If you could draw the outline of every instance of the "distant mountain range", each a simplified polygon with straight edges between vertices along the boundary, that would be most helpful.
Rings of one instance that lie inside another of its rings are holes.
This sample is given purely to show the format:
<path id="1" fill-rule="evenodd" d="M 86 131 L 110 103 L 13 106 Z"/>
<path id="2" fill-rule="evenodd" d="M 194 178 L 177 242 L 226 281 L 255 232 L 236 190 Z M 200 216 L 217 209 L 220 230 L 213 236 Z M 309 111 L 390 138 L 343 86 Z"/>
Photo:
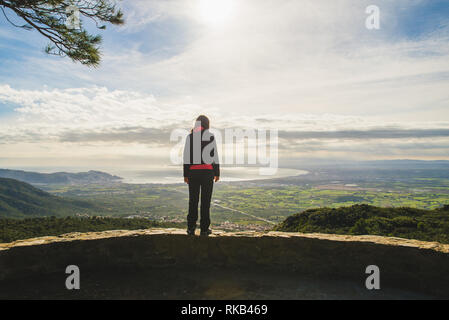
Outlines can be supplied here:
<path id="1" fill-rule="evenodd" d="M 95 209 L 95 205 L 89 202 L 69 199 L 57 197 L 32 186 L 32 185 L 12 179 L 0 178 L 0 218 L 13 218 L 48 216 L 63 216 L 72 215 L 78 213 L 85 213 Z"/>
<path id="2" fill-rule="evenodd" d="M 44 173 L 30 172 L 19 170 L 0 169 L 0 178 L 7 178 L 14 179 L 33 184 L 69 184 L 74 185 L 81 184 L 105 184 L 121 182 L 122 178 L 117 176 L 111 175 L 107 173 L 92 170 L 87 172 L 75 173 L 60 172 L 52 173 Z"/>
<path id="3" fill-rule="evenodd" d="M 304 169 L 313 168 L 348 168 L 369 169 L 414 170 L 418 170 L 422 169 L 429 170 L 434 170 L 449 169 L 449 161 L 445 160 L 410 160 L 406 159 L 390 160 L 375 160 L 363 161 L 335 159 L 310 159 L 298 161 L 297 159 L 280 159 L 280 167 Z"/>

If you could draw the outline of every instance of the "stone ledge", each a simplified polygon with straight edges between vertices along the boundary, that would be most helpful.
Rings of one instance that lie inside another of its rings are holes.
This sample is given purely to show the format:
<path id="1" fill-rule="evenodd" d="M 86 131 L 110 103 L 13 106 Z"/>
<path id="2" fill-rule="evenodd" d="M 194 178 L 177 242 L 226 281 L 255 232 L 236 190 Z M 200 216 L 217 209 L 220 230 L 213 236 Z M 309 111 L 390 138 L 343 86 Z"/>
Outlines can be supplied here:
<path id="1" fill-rule="evenodd" d="M 17 241 L 0 245 L 0 281 L 9 281 L 28 277 L 27 283 L 47 275 L 63 274 L 66 266 L 72 264 L 78 265 L 84 273 L 101 273 L 105 270 L 136 273 L 146 270 L 175 270 L 182 270 L 183 274 L 200 270 L 208 274 L 221 270 L 233 270 L 237 273 L 250 270 L 271 277 L 275 274 L 290 274 L 313 277 L 319 279 L 348 280 L 363 286 L 366 278 L 365 270 L 368 265 L 374 264 L 380 267 L 382 286 L 432 295 L 438 297 L 449 298 L 449 245 L 422 241 L 374 236 L 356 236 L 321 234 L 309 234 L 274 232 L 228 232 L 216 230 L 209 238 L 187 236 L 183 229 L 154 229 L 132 231 L 118 230 L 101 232 L 73 233 L 58 236 L 44 237 Z"/>
<path id="2" fill-rule="evenodd" d="M 304 238 L 326 240 L 348 242 L 367 242 L 384 245 L 417 248 L 433 250 L 444 253 L 449 253 L 449 244 L 443 244 L 436 242 L 431 242 L 394 237 L 388 237 L 369 235 L 343 235 L 315 233 L 298 233 L 273 231 L 265 232 L 249 231 L 231 232 L 219 230 L 214 230 L 213 234 L 209 236 L 210 238 L 219 237 L 246 237 L 257 238 L 264 237 L 287 238 Z M 141 230 L 114 230 L 99 232 L 89 232 L 83 233 L 77 232 L 69 233 L 57 236 L 48 236 L 19 240 L 9 243 L 0 243 L 0 251 L 10 249 L 15 247 L 41 245 L 60 242 L 67 242 L 79 240 L 93 240 L 124 237 L 148 235 L 186 235 L 185 230 L 174 228 L 152 228 Z"/>

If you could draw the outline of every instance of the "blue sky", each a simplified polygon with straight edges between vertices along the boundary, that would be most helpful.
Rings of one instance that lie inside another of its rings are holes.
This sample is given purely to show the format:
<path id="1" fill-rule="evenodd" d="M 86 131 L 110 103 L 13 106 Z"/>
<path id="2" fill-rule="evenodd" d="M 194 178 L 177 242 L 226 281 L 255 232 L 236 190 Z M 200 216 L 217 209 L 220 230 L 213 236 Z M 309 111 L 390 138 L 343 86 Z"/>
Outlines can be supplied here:
<path id="1" fill-rule="evenodd" d="M 406 37 L 410 39 L 414 39 L 427 36 L 432 33 L 447 26 L 449 14 L 449 2 L 442 0 L 436 0 L 432 1 L 420 2 L 415 5 L 406 6 L 405 8 L 400 8 L 395 11 L 398 17 L 398 24 L 396 28 L 398 37 Z"/>
<path id="2" fill-rule="evenodd" d="M 208 113 L 217 129 L 231 126 L 276 128 L 286 133 L 281 139 L 281 157 L 301 160 L 305 158 L 378 159 L 449 159 L 449 83 L 449 2 L 445 0 L 321 1 L 267 0 L 222 1 L 216 0 L 135 0 L 121 2 L 127 23 L 123 27 L 109 26 L 106 31 L 95 31 L 103 36 L 103 59 L 100 68 L 90 69 L 64 58 L 44 55 L 43 49 L 47 42 L 34 31 L 18 30 L 0 17 L 0 142 L 2 149 L 0 166 L 51 164 L 88 165 L 105 161 L 126 166 L 145 161 L 151 163 L 166 162 L 171 145 L 163 136 L 172 129 L 189 127 L 197 113 Z M 381 30 L 367 30 L 365 26 L 367 5 L 376 5 L 380 8 Z M 417 133 L 379 138 L 378 130 Z M 361 129 L 367 131 L 364 140 L 356 135 Z M 340 132 L 353 132 L 342 138 Z M 336 133 L 334 138 L 322 131 Z"/>

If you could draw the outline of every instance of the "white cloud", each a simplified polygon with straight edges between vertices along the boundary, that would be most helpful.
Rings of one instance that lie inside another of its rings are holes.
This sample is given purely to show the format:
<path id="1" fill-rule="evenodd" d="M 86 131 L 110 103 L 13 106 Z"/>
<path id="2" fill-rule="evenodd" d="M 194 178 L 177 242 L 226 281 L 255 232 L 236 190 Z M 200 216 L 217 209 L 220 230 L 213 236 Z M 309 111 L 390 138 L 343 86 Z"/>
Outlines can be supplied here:
<path id="1" fill-rule="evenodd" d="M 195 107 L 182 105 L 175 109 L 167 107 L 157 102 L 154 96 L 133 91 L 117 90 L 109 90 L 104 87 L 74 88 L 64 89 L 24 90 L 13 89 L 9 85 L 0 85 L 0 101 L 4 103 L 11 103 L 18 106 L 14 109 L 20 116 L 20 120 L 24 123 L 59 125 L 66 127 L 74 127 L 89 128 L 109 126 L 135 126 L 144 125 L 156 128 L 171 125 L 170 121 L 178 121 L 184 116 L 190 115 L 195 111 Z M 187 107 L 192 107 L 189 111 Z"/>
<path id="2" fill-rule="evenodd" d="M 105 44 L 103 61 L 100 69 L 91 69 L 51 57 L 30 57 L 24 62 L 8 64 L 8 71 L 21 76 L 9 77 L 3 72 L 0 81 L 11 85 L 0 85 L 0 102 L 16 105 L 17 119 L 7 123 L 0 123 L 0 135 L 11 144 L 9 154 L 14 155 L 18 148 L 11 148 L 12 143 L 46 141 L 56 148 L 76 143 L 94 145 L 91 150 L 106 153 L 128 150 L 132 155 L 155 153 L 150 150 L 142 151 L 142 144 L 159 143 L 163 135 L 173 127 L 188 127 L 195 116 L 201 113 L 210 115 L 214 125 L 221 128 L 233 126 L 267 127 L 280 128 L 291 133 L 354 130 L 425 130 L 449 128 L 449 27 L 444 25 L 438 30 L 418 38 L 404 38 L 393 33 L 398 22 L 395 10 L 427 1 L 381 1 L 382 31 L 367 31 L 364 26 L 366 1 L 316 1 L 258 0 L 236 1 L 235 14 L 228 22 L 217 27 L 208 26 L 196 18 L 195 1 L 175 0 L 157 1 L 137 0 L 124 3 L 128 26 L 117 31 L 130 37 L 139 32 L 138 41 L 129 46 L 114 42 L 114 33 Z M 447 148 L 446 140 L 435 142 L 434 148 L 424 148 L 432 141 L 414 137 L 369 141 L 321 139 L 289 139 L 298 149 L 291 151 L 303 156 L 307 145 L 309 152 L 354 155 L 358 157 L 419 156 L 421 146 L 426 157 L 442 157 Z M 141 34 L 156 26 L 169 29 L 176 22 L 189 30 L 187 43 L 167 42 L 171 47 L 158 46 L 159 39 L 142 39 Z M 148 49 L 142 44 L 156 42 Z M 76 149 L 81 154 L 84 147 L 77 145 Z"/>
<path id="3" fill-rule="evenodd" d="M 397 10 L 426 1 L 380 1 L 383 27 L 380 31 L 367 31 L 364 26 L 366 1 L 301 1 L 273 0 L 263 1 L 249 0 L 236 2 L 235 15 L 229 23 L 217 29 L 203 25 L 196 18 L 195 1 L 174 0 L 158 1 L 138 0 L 124 4 L 128 17 L 128 29 L 122 29 L 131 36 L 134 30 L 151 30 L 158 23 L 157 28 L 170 28 L 175 21 L 190 31 L 191 39 L 164 56 L 166 50 L 164 42 L 158 48 L 159 39 L 152 39 L 150 31 L 147 40 L 141 37 L 131 46 L 105 45 L 102 67 L 93 71 L 66 61 L 30 59 L 19 71 L 36 77 L 51 74 L 44 80 L 57 87 L 68 87 L 92 85 L 122 90 L 153 93 L 161 101 L 171 101 L 174 106 L 188 95 L 194 104 L 250 115 L 255 112 L 316 113 L 329 113 L 351 115 L 378 115 L 380 119 L 433 120 L 448 118 L 449 54 L 448 27 L 444 27 L 424 37 L 410 39 L 393 36 Z M 142 50 L 142 42 L 154 43 L 151 49 Z M 171 43 L 172 48 L 178 43 Z"/>
<path id="4" fill-rule="evenodd" d="M 447 89 L 449 85 L 449 47 L 447 28 L 420 39 L 393 39 L 384 33 L 369 32 L 364 27 L 364 1 L 354 5 L 353 1 L 326 2 L 312 1 L 251 1 L 239 2 L 236 15 L 230 24 L 218 29 L 201 26 L 191 21 L 194 14 L 186 9 L 190 2 L 168 1 L 169 5 L 156 8 L 160 14 L 184 21 L 190 21 L 190 28 L 195 30 L 195 36 L 182 52 L 173 56 L 152 58 L 153 52 L 143 52 L 138 49 L 106 55 L 102 71 L 93 75 L 100 81 L 113 87 L 121 86 L 141 91 L 158 92 L 159 96 L 172 100 L 188 95 L 198 104 L 246 114 L 257 112 L 267 112 L 308 113 L 313 112 L 362 115 L 378 115 L 385 118 L 416 120 L 428 119 L 434 120 L 449 116 Z M 394 24 L 394 16 L 388 14 L 389 5 L 381 7 L 387 23 Z M 154 2 L 147 4 L 137 3 L 144 13 L 146 8 L 154 9 Z M 410 2 L 395 3 L 399 7 Z"/>
<path id="5" fill-rule="evenodd" d="M 134 157 L 139 159 L 145 156 L 150 160 L 169 158 L 169 149 L 173 146 L 169 140 L 172 129 L 188 129 L 202 109 L 196 105 L 186 103 L 178 105 L 167 105 L 158 101 L 150 94 L 121 90 L 110 90 L 98 87 L 65 89 L 29 90 L 18 90 L 3 84 L 0 88 L 0 103 L 14 103 L 18 116 L 5 123 L 0 123 L 0 137 L 3 157 L 47 157 L 75 158 L 80 157 L 90 159 Z M 210 115 L 213 127 L 223 129 L 233 127 L 279 129 L 281 157 L 343 156 L 360 158 L 385 157 L 429 157 L 434 156 L 440 158 L 449 147 L 449 121 L 425 122 L 379 122 L 369 117 L 337 115 L 339 114 L 260 113 L 255 116 L 229 114 L 221 110 L 211 110 Z"/>

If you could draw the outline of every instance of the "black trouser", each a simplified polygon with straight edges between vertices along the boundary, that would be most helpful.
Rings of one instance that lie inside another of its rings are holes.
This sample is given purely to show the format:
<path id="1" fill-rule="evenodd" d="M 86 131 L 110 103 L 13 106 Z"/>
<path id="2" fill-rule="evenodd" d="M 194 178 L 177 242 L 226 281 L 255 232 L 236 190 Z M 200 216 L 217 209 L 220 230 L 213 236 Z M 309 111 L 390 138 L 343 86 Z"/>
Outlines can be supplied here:
<path id="1" fill-rule="evenodd" d="M 212 170 L 207 170 L 205 173 L 202 169 L 201 172 L 192 172 L 189 178 L 189 210 L 187 218 L 188 226 L 188 230 L 194 231 L 196 227 L 196 223 L 198 219 L 198 207 L 200 192 L 201 190 L 201 206 L 200 210 L 201 214 L 200 227 L 201 231 L 208 231 L 210 224 L 210 206 L 211 198 L 213 190 L 213 184 L 214 174 Z"/>

